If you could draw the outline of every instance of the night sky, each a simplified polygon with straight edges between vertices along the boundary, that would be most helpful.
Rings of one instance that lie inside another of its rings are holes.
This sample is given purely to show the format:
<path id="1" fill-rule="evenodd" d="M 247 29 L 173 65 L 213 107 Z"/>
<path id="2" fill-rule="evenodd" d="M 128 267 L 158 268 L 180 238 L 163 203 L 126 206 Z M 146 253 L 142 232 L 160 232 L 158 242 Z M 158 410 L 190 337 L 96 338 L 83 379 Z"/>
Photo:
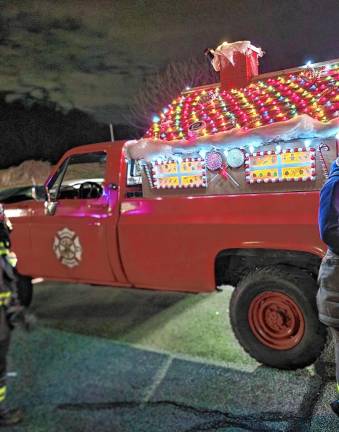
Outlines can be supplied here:
<path id="1" fill-rule="evenodd" d="M 266 55 L 261 61 L 261 71 L 265 72 L 304 64 L 307 60 L 322 61 L 339 57 L 339 0 L 212 0 L 104 1 L 56 0 L 0 1 L 1 12 L 0 19 L 0 90 L 11 91 L 17 95 L 23 92 L 41 95 L 43 89 L 47 90 L 47 97 L 65 107 L 76 107 L 86 111 L 102 121 L 123 122 L 133 95 L 154 72 L 165 66 L 168 62 L 192 56 L 202 56 L 206 47 L 214 48 L 223 41 L 249 40 L 266 51 Z"/>

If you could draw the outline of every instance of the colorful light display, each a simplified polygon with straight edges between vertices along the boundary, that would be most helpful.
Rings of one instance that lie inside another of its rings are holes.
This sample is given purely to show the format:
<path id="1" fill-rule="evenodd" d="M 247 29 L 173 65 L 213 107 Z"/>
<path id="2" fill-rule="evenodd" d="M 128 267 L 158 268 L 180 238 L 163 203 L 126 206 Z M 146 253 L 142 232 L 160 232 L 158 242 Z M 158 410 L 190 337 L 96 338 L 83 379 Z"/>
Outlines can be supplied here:
<path id="1" fill-rule="evenodd" d="M 151 180 L 152 186 L 158 189 L 196 188 L 207 186 L 205 161 L 201 158 L 187 158 L 183 159 L 178 158 L 174 159 L 170 159 L 165 161 L 155 161 L 151 162 Z"/>
<path id="2" fill-rule="evenodd" d="M 280 152 L 268 151 L 246 154 L 245 166 L 246 180 L 249 183 L 272 183 L 286 181 L 298 181 L 315 180 L 315 149 L 296 148 L 294 149 L 287 149 Z"/>
<path id="3" fill-rule="evenodd" d="M 183 93 L 168 106 L 162 112 L 147 132 L 145 137 L 171 141 L 171 140 L 190 139 L 192 134 L 190 128 L 194 123 L 205 126 L 193 132 L 198 136 L 205 136 L 228 130 L 237 127 L 245 130 L 262 126 L 272 123 L 286 120 L 305 113 L 322 122 L 326 122 L 338 115 L 339 109 L 339 64 L 335 63 L 316 69 L 311 77 L 309 69 L 301 70 L 295 73 L 284 74 L 259 80 L 242 89 L 234 89 L 230 91 L 221 91 L 219 86 L 213 86 L 203 89 L 198 89 Z"/>
<path id="4" fill-rule="evenodd" d="M 221 153 L 217 151 L 213 150 L 209 152 L 208 152 L 205 157 L 206 159 L 206 164 L 207 168 L 211 171 L 215 171 L 221 169 L 223 165 L 223 158 Z"/>

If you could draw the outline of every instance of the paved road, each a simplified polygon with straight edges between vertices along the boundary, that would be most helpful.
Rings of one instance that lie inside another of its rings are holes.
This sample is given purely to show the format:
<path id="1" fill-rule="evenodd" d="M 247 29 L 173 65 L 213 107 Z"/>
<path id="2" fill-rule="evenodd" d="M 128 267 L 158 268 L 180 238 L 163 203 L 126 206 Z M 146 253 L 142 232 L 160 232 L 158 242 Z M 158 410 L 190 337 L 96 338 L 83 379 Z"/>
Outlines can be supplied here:
<path id="1" fill-rule="evenodd" d="M 22 425 L 6 430 L 32 432 L 83 432 L 95 430 L 99 432 L 122 432 L 279 431 L 338 431 L 339 421 L 328 409 L 328 401 L 332 399 L 335 390 L 333 357 L 329 348 L 314 366 L 294 372 L 280 371 L 261 366 L 247 356 L 238 345 L 230 331 L 227 313 L 230 288 L 212 295 L 193 295 L 117 289 L 44 283 L 37 287 L 33 308 L 39 319 L 39 328 L 29 336 L 16 331 L 10 355 L 9 400 L 24 407 L 27 417 Z"/>

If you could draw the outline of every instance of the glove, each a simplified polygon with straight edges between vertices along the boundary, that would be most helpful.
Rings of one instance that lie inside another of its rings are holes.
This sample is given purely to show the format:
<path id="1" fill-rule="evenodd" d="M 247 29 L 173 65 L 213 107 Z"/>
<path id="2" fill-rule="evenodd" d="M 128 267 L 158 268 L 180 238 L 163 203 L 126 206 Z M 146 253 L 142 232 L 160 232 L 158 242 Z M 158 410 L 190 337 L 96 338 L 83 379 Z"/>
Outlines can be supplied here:
<path id="1" fill-rule="evenodd" d="M 31 331 L 35 328 L 37 321 L 36 317 L 32 314 L 27 312 L 23 306 L 19 305 L 10 306 L 7 310 L 7 318 L 10 328 L 13 329 L 16 327 L 20 327 L 27 331 Z"/>

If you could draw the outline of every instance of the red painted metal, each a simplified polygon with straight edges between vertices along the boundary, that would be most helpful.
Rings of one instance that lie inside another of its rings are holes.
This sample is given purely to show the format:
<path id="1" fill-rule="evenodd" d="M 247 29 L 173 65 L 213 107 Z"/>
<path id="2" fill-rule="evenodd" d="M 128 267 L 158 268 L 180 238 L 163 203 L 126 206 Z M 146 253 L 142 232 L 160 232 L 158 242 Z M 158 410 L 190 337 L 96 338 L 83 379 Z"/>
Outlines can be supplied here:
<path id="1" fill-rule="evenodd" d="M 291 349 L 298 345 L 303 337 L 305 329 L 305 322 L 303 314 L 300 308 L 290 297 L 283 293 L 274 291 L 265 291 L 254 298 L 251 303 L 248 314 L 248 321 L 251 329 L 256 338 L 267 347 L 277 350 L 286 350 Z"/>
<path id="2" fill-rule="evenodd" d="M 230 63 L 226 58 L 221 58 L 221 68 L 220 72 L 221 90 L 230 90 L 236 88 L 240 88 L 245 87 L 248 85 L 252 78 L 258 75 L 258 54 L 252 50 L 251 53 L 247 55 L 238 52 L 234 53 L 234 64 Z"/>
<path id="3" fill-rule="evenodd" d="M 14 226 L 13 247 L 18 254 L 20 271 L 25 274 L 54 279 L 116 285 L 128 285 L 156 289 L 198 292 L 215 290 L 215 258 L 224 249 L 272 249 L 309 252 L 320 257 L 324 255 L 326 248 L 319 238 L 317 224 L 318 192 L 304 192 L 203 196 L 193 196 L 146 198 L 126 198 L 126 167 L 121 151 L 123 142 L 115 142 L 78 147 L 66 153 L 57 165 L 56 170 L 70 154 L 94 151 L 107 151 L 108 163 L 104 186 L 105 191 L 98 207 L 93 208 L 88 200 L 61 200 L 54 217 L 44 215 L 44 202 L 29 201 L 6 206 L 6 210 Z M 78 234 L 83 248 L 83 259 L 77 267 L 70 269 L 58 262 L 53 251 L 53 243 L 56 232 L 66 226 Z M 118 191 L 109 187 L 113 183 L 119 185 Z"/>

